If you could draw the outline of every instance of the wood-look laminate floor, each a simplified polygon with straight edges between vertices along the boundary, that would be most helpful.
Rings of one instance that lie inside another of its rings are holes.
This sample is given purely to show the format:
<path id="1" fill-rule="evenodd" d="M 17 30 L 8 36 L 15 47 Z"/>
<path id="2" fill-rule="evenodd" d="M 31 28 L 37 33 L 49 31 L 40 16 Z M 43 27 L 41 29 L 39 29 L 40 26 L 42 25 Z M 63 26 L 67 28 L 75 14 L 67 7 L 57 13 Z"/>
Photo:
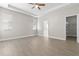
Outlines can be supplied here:
<path id="1" fill-rule="evenodd" d="M 79 56 L 79 44 L 75 42 L 70 40 L 69 42 L 69 40 L 67 41 L 60 40 L 54 39 L 49 39 L 41 37 L 29 37 L 27 38 L 22 38 L 13 40 L 1 41 L 0 44 L 0 56 Z"/>

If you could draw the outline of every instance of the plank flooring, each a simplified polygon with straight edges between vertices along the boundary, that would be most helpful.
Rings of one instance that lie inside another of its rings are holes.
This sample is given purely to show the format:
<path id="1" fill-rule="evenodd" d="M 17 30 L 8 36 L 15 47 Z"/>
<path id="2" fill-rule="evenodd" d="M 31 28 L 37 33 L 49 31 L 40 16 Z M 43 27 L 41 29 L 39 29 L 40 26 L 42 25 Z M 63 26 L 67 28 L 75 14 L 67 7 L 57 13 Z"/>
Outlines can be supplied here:
<path id="1" fill-rule="evenodd" d="M 75 42 L 70 40 L 69 42 L 69 40 L 67 41 L 54 39 L 50 38 L 49 39 L 47 38 L 41 37 L 37 37 L 33 36 L 35 37 L 22 38 L 13 40 L 0 41 L 0 56 L 79 56 L 79 44 Z"/>

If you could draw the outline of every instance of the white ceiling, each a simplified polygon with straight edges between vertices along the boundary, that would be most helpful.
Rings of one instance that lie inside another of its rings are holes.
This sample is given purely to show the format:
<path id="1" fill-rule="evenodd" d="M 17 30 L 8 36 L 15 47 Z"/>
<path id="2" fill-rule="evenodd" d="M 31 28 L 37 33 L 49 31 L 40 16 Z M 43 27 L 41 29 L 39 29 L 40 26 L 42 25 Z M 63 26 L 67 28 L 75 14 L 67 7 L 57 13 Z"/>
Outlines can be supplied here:
<path id="1" fill-rule="evenodd" d="M 21 12 L 28 13 L 30 15 L 37 17 L 43 16 L 44 15 L 51 11 L 52 11 L 65 6 L 70 4 L 66 3 L 45 3 L 46 5 L 41 7 L 41 10 L 40 10 L 36 8 L 32 9 L 32 6 L 34 6 L 28 3 L 11 3 L 13 4 L 9 4 L 8 7 L 8 8 L 17 9 L 19 11 L 23 11 Z"/>

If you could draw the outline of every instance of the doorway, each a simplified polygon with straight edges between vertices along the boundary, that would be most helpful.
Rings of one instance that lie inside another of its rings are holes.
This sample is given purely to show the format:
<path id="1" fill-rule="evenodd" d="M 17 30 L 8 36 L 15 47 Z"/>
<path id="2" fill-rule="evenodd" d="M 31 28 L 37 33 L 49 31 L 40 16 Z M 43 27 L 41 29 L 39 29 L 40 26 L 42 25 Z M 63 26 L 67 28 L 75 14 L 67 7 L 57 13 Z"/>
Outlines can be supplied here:
<path id="1" fill-rule="evenodd" d="M 44 37 L 48 37 L 48 21 L 46 20 L 43 22 L 44 26 L 43 24 L 44 29 L 43 33 Z"/>
<path id="2" fill-rule="evenodd" d="M 66 40 L 71 41 L 75 41 L 76 43 L 77 39 L 77 15 L 73 15 L 75 16 L 70 16 L 66 17 Z"/>

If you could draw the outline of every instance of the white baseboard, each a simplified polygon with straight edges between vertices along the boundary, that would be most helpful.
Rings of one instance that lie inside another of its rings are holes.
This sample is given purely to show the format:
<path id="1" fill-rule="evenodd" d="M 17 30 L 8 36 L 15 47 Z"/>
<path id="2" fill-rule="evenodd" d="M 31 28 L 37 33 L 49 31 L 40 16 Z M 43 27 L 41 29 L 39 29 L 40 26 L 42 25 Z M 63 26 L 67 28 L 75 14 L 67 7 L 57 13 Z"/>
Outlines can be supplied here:
<path id="1" fill-rule="evenodd" d="M 44 38 L 44 35 L 40 35 L 40 34 L 37 36 L 43 36 Z"/>
<path id="2" fill-rule="evenodd" d="M 50 36 L 38 35 L 41 36 L 48 38 L 52 38 L 60 40 L 65 40 L 67 39 L 63 38 L 52 36 Z"/>
<path id="3" fill-rule="evenodd" d="M 77 38 L 77 43 L 79 43 L 79 40 Z"/>
<path id="4" fill-rule="evenodd" d="M 63 38 L 53 36 L 49 36 L 49 38 L 52 38 L 60 40 L 65 40 L 67 39 Z"/>
<path id="5" fill-rule="evenodd" d="M 9 38 L 4 39 L 0 39 L 0 41 L 11 40 L 22 38 L 27 37 L 35 36 L 33 35 L 29 35 L 27 36 L 20 36 Z"/>

